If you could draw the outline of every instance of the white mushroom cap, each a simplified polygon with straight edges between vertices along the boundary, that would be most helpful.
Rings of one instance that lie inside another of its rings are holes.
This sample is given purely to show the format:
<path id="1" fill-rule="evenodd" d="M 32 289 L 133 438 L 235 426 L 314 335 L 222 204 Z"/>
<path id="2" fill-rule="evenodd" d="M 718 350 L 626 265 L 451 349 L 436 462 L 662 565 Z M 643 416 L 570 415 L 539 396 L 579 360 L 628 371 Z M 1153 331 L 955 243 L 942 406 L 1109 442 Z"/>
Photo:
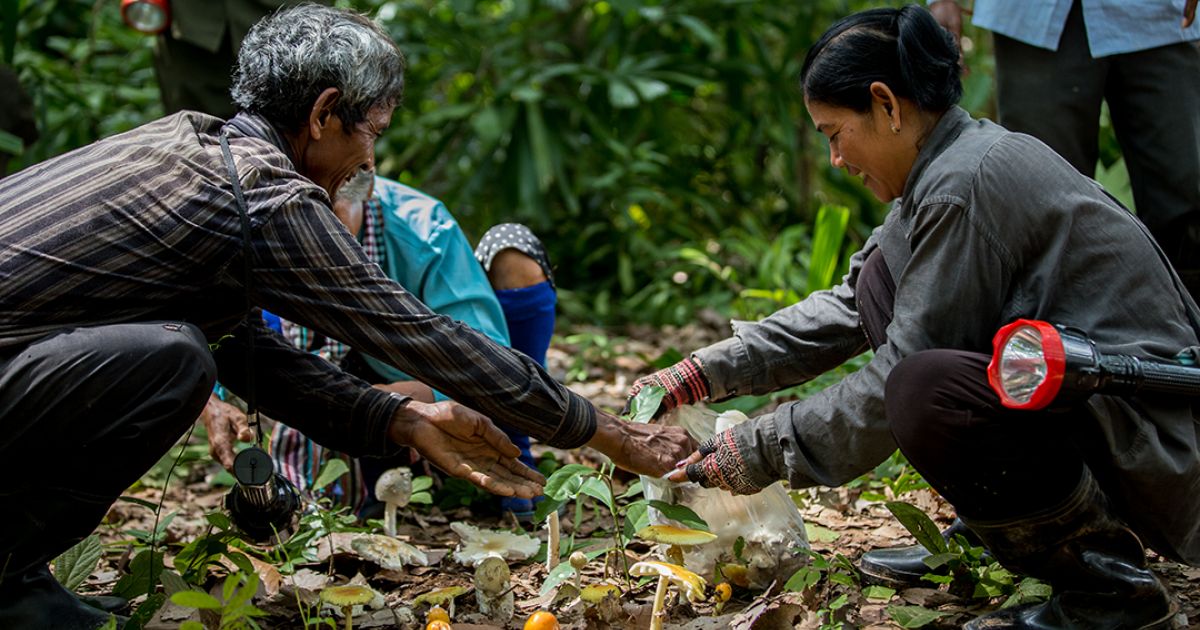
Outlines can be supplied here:
<path id="1" fill-rule="evenodd" d="M 639 577 L 656 576 L 665 577 L 685 592 L 690 601 L 699 601 L 704 598 L 707 582 L 700 576 L 678 565 L 657 561 L 641 561 L 631 566 L 628 573 L 632 576 Z"/>
<path id="2" fill-rule="evenodd" d="M 376 564 L 382 568 L 392 570 L 400 570 L 405 564 L 412 565 L 428 566 L 429 562 L 427 555 L 413 546 L 388 536 L 372 535 L 368 534 L 357 536 L 351 540 L 351 548 L 361 557 Z"/>
<path id="3" fill-rule="evenodd" d="M 412 471 L 406 467 L 399 467 L 385 471 L 376 482 L 375 489 L 375 495 L 378 500 L 403 507 L 408 503 L 411 497 L 412 479 Z"/>
<path id="4" fill-rule="evenodd" d="M 462 564 L 473 567 L 477 565 L 489 556 L 497 556 L 512 561 L 524 560 L 537 553 L 541 544 L 537 539 L 531 536 L 496 530 L 484 530 L 462 522 L 450 523 L 451 529 L 462 539 L 454 554 L 454 559 Z"/>

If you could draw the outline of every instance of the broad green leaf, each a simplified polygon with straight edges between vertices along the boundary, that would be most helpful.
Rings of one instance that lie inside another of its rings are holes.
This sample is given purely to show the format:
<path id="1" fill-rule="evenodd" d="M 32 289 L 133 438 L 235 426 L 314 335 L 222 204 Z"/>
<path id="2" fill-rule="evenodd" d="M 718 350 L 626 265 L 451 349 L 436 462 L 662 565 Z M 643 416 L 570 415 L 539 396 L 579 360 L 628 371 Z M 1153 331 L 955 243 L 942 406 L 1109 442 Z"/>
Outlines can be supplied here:
<path id="1" fill-rule="evenodd" d="M 811 566 L 807 566 L 799 569 L 788 579 L 784 586 L 784 590 L 794 592 L 803 592 L 817 583 L 821 576 L 821 571 Z"/>
<path id="2" fill-rule="evenodd" d="M 615 509 L 613 497 L 610 488 L 604 480 L 598 477 L 594 477 L 585 480 L 580 488 L 579 493 L 587 495 L 597 499 L 602 503 L 611 511 Z"/>
<path id="3" fill-rule="evenodd" d="M 617 499 L 628 499 L 643 494 L 643 485 L 640 479 L 633 482 L 624 493 L 622 493 Z"/>
<path id="4" fill-rule="evenodd" d="M 229 518 L 226 514 L 219 512 L 214 512 L 206 515 L 205 518 L 208 523 L 219 530 L 228 530 L 232 529 L 232 524 Z"/>
<path id="5" fill-rule="evenodd" d="M 544 488 L 545 496 L 552 499 L 571 499 L 575 497 L 582 484 L 582 477 L 598 474 L 596 470 L 588 466 L 580 464 L 568 464 L 558 469 L 548 478 Z"/>
<path id="6" fill-rule="evenodd" d="M 930 569 L 937 569 L 959 558 L 958 554 L 951 552 L 945 552 L 947 553 L 932 554 L 924 558 L 923 561 Z"/>
<path id="7" fill-rule="evenodd" d="M 222 608 L 222 603 L 214 597 L 207 593 L 196 591 L 188 590 L 179 592 L 171 595 L 170 600 L 177 605 L 190 608 L 218 610 Z"/>
<path id="8" fill-rule="evenodd" d="M 416 492 L 410 497 L 409 504 L 423 504 L 427 505 L 432 504 L 432 496 L 430 492 L 421 491 L 423 492 Z"/>
<path id="9" fill-rule="evenodd" d="M 323 489 L 333 483 L 342 476 L 349 472 L 349 467 L 345 460 L 339 457 L 335 457 L 327 461 L 313 484 L 313 490 Z"/>
<path id="10" fill-rule="evenodd" d="M 880 585 L 872 585 L 863 589 L 862 593 L 864 597 L 870 600 L 877 600 L 885 602 L 889 601 L 896 594 L 896 590 L 891 588 Z"/>
<path id="11" fill-rule="evenodd" d="M 640 97 L 642 102 L 647 102 L 652 101 L 668 93 L 670 89 L 666 83 L 657 80 L 638 77 L 633 77 L 631 80 Z"/>
<path id="12" fill-rule="evenodd" d="M 153 512 L 158 511 L 159 507 L 157 503 L 136 497 L 125 495 L 121 495 L 118 500 L 141 506 L 146 508 Z"/>
<path id="13" fill-rule="evenodd" d="M 843 594 L 828 604 L 829 610 L 832 611 L 836 611 L 840 609 L 845 606 L 848 602 L 848 594 Z"/>
<path id="14" fill-rule="evenodd" d="M 919 628 L 947 615 L 947 613 L 928 609 L 920 606 L 910 605 L 895 605 L 887 607 L 887 613 L 891 619 L 903 628 Z"/>
<path id="15" fill-rule="evenodd" d="M 697 514 L 691 509 L 685 506 L 668 503 L 660 500 L 649 500 L 648 505 L 659 511 L 667 518 L 677 521 L 690 528 L 705 531 L 710 531 L 708 524 Z"/>
<path id="16" fill-rule="evenodd" d="M 433 479 L 429 476 L 423 475 L 413 478 L 411 486 L 411 490 L 413 494 L 427 490 L 431 488 L 433 484 Z"/>
<path id="17" fill-rule="evenodd" d="M 625 508 L 624 525 L 624 536 L 626 540 L 632 539 L 638 531 L 650 524 L 647 501 L 640 500 L 631 503 Z"/>
<path id="18" fill-rule="evenodd" d="M 157 583 L 158 578 L 164 569 L 163 552 L 150 549 L 145 549 L 137 554 L 129 564 L 130 573 L 121 577 L 113 588 L 113 594 L 130 599 L 150 592 Z"/>
<path id="19" fill-rule="evenodd" d="M 1017 585 L 1015 590 L 1011 596 L 1001 605 L 1001 608 L 1007 608 L 1028 603 L 1036 603 L 1044 601 L 1052 595 L 1052 587 L 1048 584 L 1043 583 L 1034 578 L 1025 578 Z"/>
<path id="20" fill-rule="evenodd" d="M 56 558 L 54 562 L 54 574 L 57 580 L 69 591 L 73 591 L 84 582 L 94 569 L 103 553 L 102 545 L 98 536 L 91 534 Z"/>
<path id="21" fill-rule="evenodd" d="M 160 575 L 160 581 L 164 588 L 164 590 L 168 596 L 180 591 L 191 590 L 191 586 L 179 574 L 174 571 L 165 569 Z"/>
<path id="22" fill-rule="evenodd" d="M 940 554 L 948 551 L 947 545 L 938 528 L 928 516 L 918 508 L 905 502 L 894 501 L 884 504 L 889 510 L 926 550 L 933 554 Z"/>
<path id="23" fill-rule="evenodd" d="M 533 517 L 533 522 L 537 523 L 541 523 L 545 521 L 550 512 L 556 511 L 570 500 L 566 498 L 560 499 L 555 499 L 547 496 L 544 500 L 538 503 L 535 509 Z"/>
<path id="24" fill-rule="evenodd" d="M 206 630 L 201 622 L 196 621 L 192 620 L 188 620 L 183 622 L 180 626 L 179 630 Z"/>
<path id="25" fill-rule="evenodd" d="M 653 417 L 666 393 L 665 389 L 655 384 L 641 389 L 630 403 L 630 410 L 627 416 L 629 421 L 635 423 L 647 423 Z"/>

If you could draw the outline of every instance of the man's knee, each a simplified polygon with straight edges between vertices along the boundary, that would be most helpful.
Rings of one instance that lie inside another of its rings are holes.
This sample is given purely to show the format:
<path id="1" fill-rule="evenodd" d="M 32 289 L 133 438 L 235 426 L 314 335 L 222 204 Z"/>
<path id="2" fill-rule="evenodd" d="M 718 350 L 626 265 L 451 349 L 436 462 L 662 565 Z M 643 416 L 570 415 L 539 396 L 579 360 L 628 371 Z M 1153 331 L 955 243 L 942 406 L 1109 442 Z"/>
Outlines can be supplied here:
<path id="1" fill-rule="evenodd" d="M 523 288 L 546 282 L 548 278 L 540 266 L 533 258 L 518 250 L 510 248 L 503 250 L 495 255 L 488 273 L 489 280 L 493 288 L 497 290 Z"/>

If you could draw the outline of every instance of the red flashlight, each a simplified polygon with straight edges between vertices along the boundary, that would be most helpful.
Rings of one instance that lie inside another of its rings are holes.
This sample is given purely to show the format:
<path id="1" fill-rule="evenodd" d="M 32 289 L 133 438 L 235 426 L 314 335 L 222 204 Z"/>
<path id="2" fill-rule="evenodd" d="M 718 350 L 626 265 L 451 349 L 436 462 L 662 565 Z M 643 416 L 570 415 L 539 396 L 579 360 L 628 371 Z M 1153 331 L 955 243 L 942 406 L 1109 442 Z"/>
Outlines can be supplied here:
<path id="1" fill-rule="evenodd" d="M 1060 397 L 1076 400 L 1098 393 L 1120 396 L 1128 396 L 1150 392 L 1160 394 L 1190 397 L 1200 396 L 1200 369 L 1196 363 L 1192 348 L 1185 349 L 1172 361 L 1100 352 L 1085 332 L 1074 328 L 1053 325 L 1043 321 L 1019 319 L 1001 328 L 993 338 L 993 356 L 988 368 L 988 382 L 1005 407 L 1024 410 L 1042 410 Z"/>
<path id="2" fill-rule="evenodd" d="M 122 0 L 120 10 L 123 21 L 130 27 L 142 33 L 153 35 L 161 33 L 170 25 L 170 12 L 168 0 Z"/>

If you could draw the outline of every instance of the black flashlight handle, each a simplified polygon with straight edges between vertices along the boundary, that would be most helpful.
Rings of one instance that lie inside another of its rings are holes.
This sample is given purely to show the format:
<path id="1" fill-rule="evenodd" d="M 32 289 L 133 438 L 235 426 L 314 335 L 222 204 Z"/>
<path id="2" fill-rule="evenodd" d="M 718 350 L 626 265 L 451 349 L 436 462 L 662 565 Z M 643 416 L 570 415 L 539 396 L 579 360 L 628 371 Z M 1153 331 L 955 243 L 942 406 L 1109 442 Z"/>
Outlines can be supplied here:
<path id="1" fill-rule="evenodd" d="M 1126 355 L 1105 355 L 1101 361 L 1102 368 L 1109 378 L 1102 389 L 1103 393 L 1122 394 L 1130 394 L 1140 391 L 1145 391 L 1188 396 L 1200 396 L 1200 368 L 1156 361 L 1145 360 Z"/>

